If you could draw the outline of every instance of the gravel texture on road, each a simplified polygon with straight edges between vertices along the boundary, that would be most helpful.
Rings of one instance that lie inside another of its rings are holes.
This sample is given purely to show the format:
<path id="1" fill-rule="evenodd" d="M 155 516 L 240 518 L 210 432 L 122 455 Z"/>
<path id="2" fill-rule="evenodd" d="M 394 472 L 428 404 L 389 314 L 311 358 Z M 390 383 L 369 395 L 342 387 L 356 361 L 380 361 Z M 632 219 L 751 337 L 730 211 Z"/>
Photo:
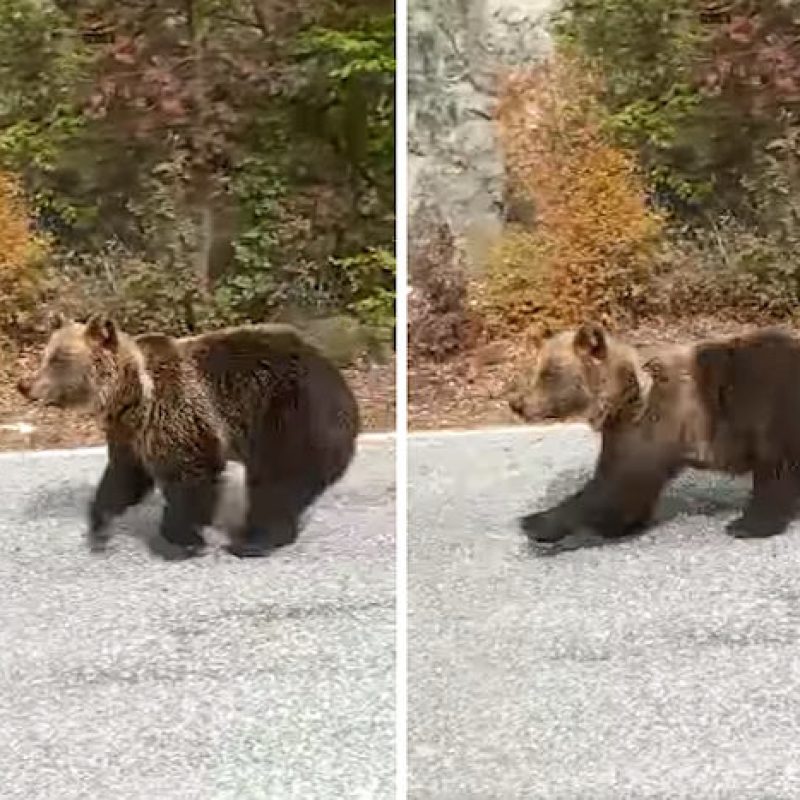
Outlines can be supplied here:
<path id="1" fill-rule="evenodd" d="M 266 559 L 239 560 L 216 548 L 202 558 L 170 563 L 152 555 L 143 541 L 157 529 L 161 501 L 157 496 L 122 519 L 107 554 L 90 554 L 83 540 L 84 509 L 105 462 L 103 451 L 0 455 L 0 786 L 1 800 L 201 800 L 393 798 L 395 783 L 395 507 L 393 439 L 365 440 L 348 475 L 315 506 L 297 545 Z M 234 470 L 221 514 L 231 520 L 241 513 L 242 486 Z"/>
<path id="2" fill-rule="evenodd" d="M 763 542 L 734 540 L 724 533 L 724 524 L 738 514 L 749 490 L 749 481 L 688 472 L 664 495 L 655 527 L 638 539 L 544 556 L 532 553 L 517 528 L 518 515 L 545 507 L 576 488 L 591 472 L 598 442 L 586 427 L 562 427 L 422 435 L 410 439 L 409 797 L 422 800 L 796 800 L 800 794 L 800 523 L 786 534 Z"/>

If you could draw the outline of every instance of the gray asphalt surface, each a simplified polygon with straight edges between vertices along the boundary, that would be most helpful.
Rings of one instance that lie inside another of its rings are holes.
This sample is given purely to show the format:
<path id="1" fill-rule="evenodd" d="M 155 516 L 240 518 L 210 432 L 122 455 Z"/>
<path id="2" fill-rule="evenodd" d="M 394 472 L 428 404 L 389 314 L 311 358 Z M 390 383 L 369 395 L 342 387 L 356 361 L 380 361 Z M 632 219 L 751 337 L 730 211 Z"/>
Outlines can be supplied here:
<path id="1" fill-rule="evenodd" d="M 575 489 L 591 468 L 596 450 L 595 438 L 583 427 L 416 438 L 410 440 L 409 788 L 414 800 L 524 799 L 529 800 L 797 800 L 800 789 L 800 524 L 771 541 L 736 541 L 724 535 L 724 524 L 738 513 L 750 484 L 698 473 L 686 474 L 662 500 L 657 528 L 636 540 L 542 557 L 531 554 L 515 525 L 519 514 L 546 506 Z"/>
<path id="2" fill-rule="evenodd" d="M 151 555 L 142 539 L 155 531 L 160 505 L 158 499 L 124 517 L 108 554 L 91 555 L 82 542 L 84 507 L 103 466 L 103 454 L 84 453 L 0 456 L 0 799 L 5 800 L 200 800 L 394 798 L 395 535 L 393 442 L 364 441 L 349 474 L 316 506 L 298 544 L 271 558 L 240 561 L 218 550 L 191 562 L 166 562 Z M 242 491 L 234 481 L 223 514 L 235 519 Z"/>

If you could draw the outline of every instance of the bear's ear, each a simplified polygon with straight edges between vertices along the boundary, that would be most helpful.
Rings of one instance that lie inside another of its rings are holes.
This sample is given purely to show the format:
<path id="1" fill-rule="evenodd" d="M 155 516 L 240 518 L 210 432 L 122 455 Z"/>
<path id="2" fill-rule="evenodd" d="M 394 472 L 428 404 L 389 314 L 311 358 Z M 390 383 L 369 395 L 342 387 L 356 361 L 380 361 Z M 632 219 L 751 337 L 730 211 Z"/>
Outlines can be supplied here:
<path id="1" fill-rule="evenodd" d="M 606 357 L 608 348 L 606 334 L 602 327 L 594 323 L 587 323 L 580 326 L 576 333 L 574 341 L 574 348 L 579 355 L 588 356 L 596 360 L 601 360 Z"/>
<path id="2" fill-rule="evenodd" d="M 99 315 L 92 315 L 86 324 L 86 335 L 93 340 L 102 346 L 108 349 L 115 349 L 118 342 L 118 331 L 116 325 L 112 319 Z"/>

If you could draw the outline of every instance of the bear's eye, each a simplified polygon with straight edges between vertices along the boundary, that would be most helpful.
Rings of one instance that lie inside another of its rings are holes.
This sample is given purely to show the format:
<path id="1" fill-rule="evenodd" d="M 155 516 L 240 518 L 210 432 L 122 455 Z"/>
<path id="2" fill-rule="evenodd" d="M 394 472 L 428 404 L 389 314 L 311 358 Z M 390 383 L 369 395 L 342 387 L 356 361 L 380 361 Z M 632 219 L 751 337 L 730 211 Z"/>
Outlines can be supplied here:
<path id="1" fill-rule="evenodd" d="M 540 374 L 540 381 L 546 384 L 551 383 L 558 377 L 555 369 L 548 367 L 544 368 Z"/>
<path id="2" fill-rule="evenodd" d="M 60 353 L 56 353 L 50 357 L 48 364 L 50 367 L 58 369 L 63 368 L 68 365 L 68 359 L 64 354 Z"/>

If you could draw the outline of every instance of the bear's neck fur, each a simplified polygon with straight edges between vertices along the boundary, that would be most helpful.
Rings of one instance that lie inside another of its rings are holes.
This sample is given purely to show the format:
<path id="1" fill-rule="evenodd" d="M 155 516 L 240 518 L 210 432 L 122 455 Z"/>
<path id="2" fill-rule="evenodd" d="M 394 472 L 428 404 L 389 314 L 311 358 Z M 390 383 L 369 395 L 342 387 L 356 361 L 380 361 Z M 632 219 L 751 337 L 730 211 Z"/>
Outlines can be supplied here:
<path id="1" fill-rule="evenodd" d="M 610 426 L 616 427 L 622 423 L 637 423 L 647 411 L 654 383 L 654 378 L 640 352 L 634 347 L 610 338 L 609 343 L 608 356 L 611 367 L 599 386 L 595 387 L 595 402 L 587 421 L 594 430 L 601 431 Z"/>
<path id="2" fill-rule="evenodd" d="M 601 429 L 602 436 L 614 437 L 625 430 L 637 429 L 650 431 L 646 434 L 675 446 L 693 463 L 705 466 L 728 458 L 715 452 L 708 415 L 699 397 L 695 372 L 696 345 L 670 345 L 629 348 L 633 359 L 621 362 L 628 364 L 632 375 L 627 384 L 620 382 L 620 386 L 628 386 L 628 391 L 619 393 L 609 414 L 604 418 Z"/>
<path id="3" fill-rule="evenodd" d="M 126 417 L 131 424 L 135 424 L 134 416 L 138 417 L 145 412 L 153 392 L 153 381 L 146 368 L 144 355 L 131 336 L 120 332 L 116 348 L 112 351 L 102 351 L 97 355 L 95 363 L 95 412 L 106 429 L 115 426 Z"/>

